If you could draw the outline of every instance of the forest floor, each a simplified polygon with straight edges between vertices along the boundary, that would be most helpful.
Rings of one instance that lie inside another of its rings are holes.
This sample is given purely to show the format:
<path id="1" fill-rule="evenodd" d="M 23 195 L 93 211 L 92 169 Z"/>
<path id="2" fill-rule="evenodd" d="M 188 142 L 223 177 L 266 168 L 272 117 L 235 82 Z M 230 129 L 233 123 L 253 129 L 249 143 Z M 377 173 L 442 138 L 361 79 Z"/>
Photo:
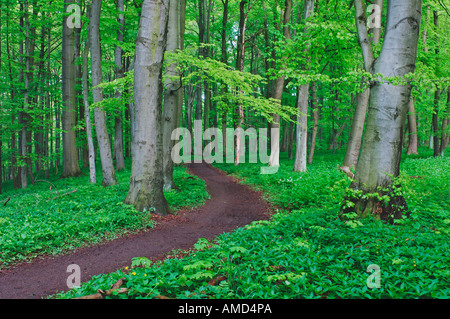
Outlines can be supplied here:
<path id="1" fill-rule="evenodd" d="M 240 183 L 231 177 L 207 164 L 191 164 L 189 171 L 205 181 L 211 198 L 201 207 L 182 210 L 173 215 L 154 218 L 158 222 L 154 228 L 129 235 L 105 243 L 77 249 L 67 254 L 55 257 L 51 256 L 35 259 L 30 262 L 24 262 L 9 268 L 0 271 L 0 299 L 36 299 L 67 290 L 67 278 L 72 274 L 67 272 L 68 266 L 74 264 L 79 265 L 81 272 L 81 281 L 86 282 L 95 275 L 111 272 L 129 265 L 133 257 L 144 257 L 154 260 L 163 259 L 176 250 L 189 250 L 201 237 L 209 240 L 225 232 L 229 232 L 257 220 L 266 220 L 270 218 L 270 205 L 261 198 L 261 194 Z"/>

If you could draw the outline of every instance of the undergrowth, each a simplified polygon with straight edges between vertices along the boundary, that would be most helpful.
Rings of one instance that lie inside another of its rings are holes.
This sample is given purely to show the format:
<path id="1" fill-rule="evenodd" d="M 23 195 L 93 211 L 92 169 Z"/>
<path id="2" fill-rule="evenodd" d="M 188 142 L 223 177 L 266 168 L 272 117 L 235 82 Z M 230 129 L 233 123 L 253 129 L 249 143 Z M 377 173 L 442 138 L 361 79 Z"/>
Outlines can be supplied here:
<path id="1" fill-rule="evenodd" d="M 133 206 L 122 203 L 128 192 L 130 169 L 117 172 L 118 184 L 107 188 L 101 186 L 101 174 L 98 178 L 98 184 L 90 184 L 88 173 L 81 177 L 66 179 L 59 179 L 55 176 L 48 180 L 37 179 L 35 185 L 23 190 L 12 190 L 11 188 L 1 195 L 0 216 L 0 269 L 9 267 L 19 262 L 32 259 L 42 255 L 53 255 L 69 252 L 78 247 L 98 243 L 105 240 L 116 238 L 127 233 L 152 228 L 154 224 L 151 214 L 138 212 Z M 183 207 L 193 207 L 201 204 L 209 197 L 204 181 L 187 173 L 185 167 L 174 167 L 174 180 L 181 191 L 170 191 L 165 193 L 169 206 L 175 211 Z"/>
<path id="2" fill-rule="evenodd" d="M 231 233 L 224 233 L 211 243 L 201 238 L 192 250 L 178 254 L 174 253 L 175 257 L 156 262 L 137 256 L 128 267 L 109 274 L 98 275 L 88 282 L 67 292 L 59 294 L 55 298 L 70 298 L 97 293 L 97 289 L 108 289 L 121 278 L 125 278 L 125 293 L 114 293 L 110 298 L 243 298 L 250 299 L 327 298 L 331 299 L 348 298 L 450 298 L 450 254 L 448 247 L 450 228 L 450 158 L 406 157 L 402 163 L 402 187 L 412 213 L 410 218 L 397 221 L 393 226 L 370 218 L 355 221 L 339 219 L 338 212 L 348 182 L 337 170 L 342 154 L 332 155 L 316 156 L 316 164 L 310 165 L 307 173 L 292 173 L 292 161 L 282 157 L 279 173 L 272 175 L 260 175 L 258 164 L 242 164 L 238 166 L 223 164 L 217 166 L 247 183 L 263 191 L 267 200 L 274 204 L 276 212 L 270 221 L 256 221 Z M 372 269 L 374 264 L 379 271 L 380 284 L 374 286 Z"/>

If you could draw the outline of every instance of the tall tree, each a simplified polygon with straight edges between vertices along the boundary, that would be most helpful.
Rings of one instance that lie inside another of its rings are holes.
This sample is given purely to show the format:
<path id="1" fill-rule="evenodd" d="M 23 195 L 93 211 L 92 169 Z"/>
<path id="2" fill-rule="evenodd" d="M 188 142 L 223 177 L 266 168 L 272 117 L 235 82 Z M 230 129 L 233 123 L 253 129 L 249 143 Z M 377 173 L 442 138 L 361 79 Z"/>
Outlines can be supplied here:
<path id="1" fill-rule="evenodd" d="M 409 136 L 407 153 L 408 155 L 413 154 L 418 154 L 418 149 L 417 151 L 418 145 L 417 127 L 416 122 L 416 114 L 414 104 L 414 100 L 415 99 L 411 98 L 408 113 L 408 120 Z"/>
<path id="2" fill-rule="evenodd" d="M 439 121 L 438 117 L 439 115 L 439 111 L 440 89 L 436 84 L 434 95 L 434 109 L 432 115 L 432 127 L 433 149 L 433 153 L 434 157 L 439 156 L 440 152 L 440 148 L 439 125 Z M 435 41 L 436 49 L 435 47 L 436 63 L 435 67 L 436 69 L 436 74 L 438 77 L 440 72 L 439 53 L 439 40 L 438 36 L 439 22 L 439 15 L 437 11 L 433 11 L 434 22 L 436 38 Z"/>
<path id="3" fill-rule="evenodd" d="M 236 64 L 238 70 L 244 73 L 245 60 L 246 42 L 245 38 L 248 18 L 248 15 L 254 3 L 250 0 L 250 4 L 245 0 L 244 0 L 240 2 L 240 16 L 239 29 L 238 46 Z M 235 165 L 239 165 L 243 147 L 241 144 L 241 137 L 243 133 L 244 116 L 244 112 L 242 103 L 239 103 L 237 110 L 237 117 L 235 145 Z M 244 9 L 246 4 L 248 4 L 247 12 Z"/>
<path id="4" fill-rule="evenodd" d="M 370 88 L 362 85 L 362 92 L 358 93 L 356 97 L 356 105 L 347 150 L 342 166 L 343 170 L 356 167 L 360 151 L 364 127 L 370 95 Z M 367 29 L 367 21 L 365 0 L 354 0 L 355 10 L 355 19 L 359 43 L 361 48 L 364 64 L 364 70 L 367 72 L 372 72 L 373 64 L 375 60 L 372 46 L 369 39 L 369 35 Z M 373 32 L 373 43 L 377 45 L 380 40 L 381 28 L 381 24 L 379 25 L 374 25 Z M 381 18 L 383 7 L 383 1 L 378 0 L 375 5 L 380 9 L 375 9 L 374 15 L 379 15 L 379 17 L 374 17 L 381 20 Z"/>
<path id="5" fill-rule="evenodd" d="M 307 139 L 308 127 L 307 120 L 308 114 L 309 96 L 309 92 L 310 84 L 306 83 L 299 86 L 297 93 L 297 106 L 299 113 L 297 119 L 296 144 L 296 152 L 294 166 L 294 171 L 301 172 L 305 172 L 307 169 Z M 306 0 L 304 10 L 304 20 L 306 21 L 313 15 L 315 2 L 314 0 Z M 309 49 L 309 45 L 307 45 L 305 51 L 307 55 Z M 306 33 L 309 29 L 305 26 L 304 32 Z M 309 67 L 306 65 L 302 68 L 306 69 Z M 309 60 L 308 58 L 306 64 L 309 64 Z"/>
<path id="6" fill-rule="evenodd" d="M 88 158 L 90 174 L 90 182 L 95 184 L 97 180 L 96 176 L 95 157 L 96 157 L 95 153 L 93 137 L 91 121 L 91 115 L 89 98 L 88 79 L 88 58 L 90 47 L 90 42 L 88 38 L 83 52 L 82 59 L 82 82 L 83 98 L 84 114 L 86 130 L 87 137 L 88 151 Z M 87 12 L 87 16 L 90 16 L 91 8 L 88 4 Z"/>
<path id="7" fill-rule="evenodd" d="M 77 111 L 75 88 L 75 54 L 74 50 L 75 46 L 75 29 L 73 25 L 68 23 L 68 19 L 67 15 L 64 15 L 63 23 L 62 56 L 62 77 L 63 107 L 62 111 L 63 147 L 63 170 L 62 177 L 77 177 L 81 172 L 78 160 L 78 154 L 76 144 L 76 133 L 73 129 L 76 123 Z M 69 6 L 75 4 L 75 0 L 64 0 L 65 12 L 67 12 Z"/>
<path id="8" fill-rule="evenodd" d="M 99 28 L 100 20 L 100 16 L 102 1 L 100 0 L 92 0 L 91 17 L 89 26 L 89 30 L 91 53 L 92 83 L 93 87 L 93 97 L 94 103 L 100 103 L 103 99 L 102 88 L 97 86 L 102 83 L 102 75 L 101 62 L 102 58 L 101 53 Z M 111 142 L 107 131 L 105 111 L 102 107 L 96 106 L 94 110 L 96 134 L 102 167 L 103 178 L 102 185 L 104 186 L 108 186 L 117 184 L 117 179 L 113 164 L 111 146 Z"/>
<path id="9" fill-rule="evenodd" d="M 312 93 L 312 102 L 313 122 L 313 126 L 311 136 L 311 140 L 310 151 L 308 155 L 308 164 L 312 164 L 315 151 L 317 135 L 318 130 L 319 118 L 319 109 L 317 95 L 317 86 L 316 82 L 313 82 L 312 85 L 311 89 Z"/>
<path id="10" fill-rule="evenodd" d="M 356 182 L 354 187 L 366 194 L 380 192 L 379 188 L 392 188 L 393 178 L 399 175 L 404 126 L 409 106 L 411 91 L 411 84 L 407 79 L 404 85 L 394 85 L 383 79 L 378 79 L 371 89 L 370 101 L 367 119 L 366 132 L 364 137 L 360 156 L 356 169 Z M 399 2 L 389 1 L 387 8 L 387 22 L 383 45 L 379 57 L 374 64 L 374 73 L 386 77 L 396 76 L 401 78 L 408 73 L 413 73 L 415 69 L 422 10 L 422 0 L 406 0 Z M 378 218 L 390 218 L 393 213 L 397 218 L 402 212 L 401 206 L 406 204 L 404 198 L 388 193 L 396 200 L 391 199 L 387 204 L 374 197 L 367 198 L 363 196 L 356 200 L 354 209 L 362 216 L 372 215 Z"/>
<path id="11" fill-rule="evenodd" d="M 118 44 L 115 49 L 115 68 L 116 78 L 119 79 L 124 77 L 124 68 L 122 60 L 123 58 L 123 50 L 121 46 L 124 40 L 125 24 L 124 13 L 124 0 L 117 0 L 117 5 L 118 17 L 117 21 L 119 25 L 117 32 L 117 40 Z M 124 154 L 123 133 L 122 108 L 119 108 L 115 115 L 115 129 L 114 148 L 114 152 L 116 163 L 116 169 L 119 171 L 125 169 Z M 122 93 L 120 90 L 116 90 L 115 97 L 120 101 Z"/>
<path id="12" fill-rule="evenodd" d="M 447 106 L 446 111 L 443 118 L 442 129 L 442 133 L 440 149 L 440 155 L 443 156 L 445 155 L 445 151 L 448 146 L 450 138 L 450 134 L 447 132 L 450 125 L 450 86 L 448 87 L 447 88 L 447 102 L 446 100 Z"/>
<path id="13" fill-rule="evenodd" d="M 183 88 L 181 79 L 182 75 L 179 68 L 179 64 L 174 60 L 166 60 L 165 77 L 165 84 L 163 118 L 163 159 L 164 189 L 169 190 L 176 187 L 173 180 L 173 162 L 171 154 L 174 143 L 172 139 L 172 133 L 180 124 L 178 121 L 178 114 L 181 110 L 181 105 L 183 101 Z M 183 49 L 184 27 L 184 22 L 185 0 L 179 1 L 171 1 L 170 3 L 167 39 L 167 45 L 166 50 L 169 52 L 175 52 Z"/>
<path id="14" fill-rule="evenodd" d="M 271 128 L 274 129 L 271 142 L 271 152 L 269 160 L 269 165 L 274 167 L 279 166 L 280 135 L 280 121 L 281 119 L 279 114 L 274 114 L 272 119 Z M 290 39 L 290 34 L 289 25 L 292 7 L 292 0 L 285 0 L 284 10 L 284 14 L 282 22 L 283 35 L 286 40 Z M 273 96 L 271 96 L 281 104 L 282 98 L 282 94 L 284 89 L 285 83 L 285 76 L 281 75 L 276 78 Z M 283 70 L 286 66 L 285 65 L 286 56 L 281 57 L 281 67 Z"/>
<path id="15" fill-rule="evenodd" d="M 225 64 L 229 63 L 228 62 L 227 45 L 227 27 L 229 11 L 229 0 L 222 0 L 223 6 L 224 7 L 223 12 L 222 20 L 221 43 L 221 62 Z M 225 155 L 227 145 L 226 140 L 227 142 L 227 134 L 226 130 L 227 128 L 227 112 L 226 108 L 223 108 L 222 113 L 222 122 L 223 150 Z M 222 94 L 225 94 L 227 89 L 225 86 L 222 86 L 221 91 Z"/>
<path id="16" fill-rule="evenodd" d="M 134 114 L 135 120 L 135 131 L 132 146 L 133 150 L 132 167 L 129 191 L 125 202 L 132 205 L 139 211 L 150 211 L 154 209 L 155 214 L 165 215 L 170 211 L 163 192 L 164 183 L 163 179 L 162 142 L 162 95 L 163 91 L 162 70 L 167 38 L 167 27 L 169 8 L 169 0 L 144 0 L 136 43 L 135 58 L 134 86 L 135 102 Z"/>

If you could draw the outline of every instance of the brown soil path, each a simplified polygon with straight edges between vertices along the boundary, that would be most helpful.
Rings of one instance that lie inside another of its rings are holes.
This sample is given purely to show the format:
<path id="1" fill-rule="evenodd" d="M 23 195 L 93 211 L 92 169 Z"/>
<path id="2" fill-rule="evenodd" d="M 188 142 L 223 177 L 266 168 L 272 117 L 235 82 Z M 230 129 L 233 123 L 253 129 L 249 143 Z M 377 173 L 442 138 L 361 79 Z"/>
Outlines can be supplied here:
<path id="1" fill-rule="evenodd" d="M 222 233 L 232 231 L 255 220 L 269 219 L 270 206 L 261 199 L 259 194 L 248 187 L 237 182 L 230 177 L 209 165 L 204 164 L 191 164 L 190 169 L 191 173 L 201 178 L 206 182 L 208 191 L 211 197 L 203 206 L 192 210 L 179 212 L 177 216 L 158 219 L 157 226 L 150 230 L 114 240 L 100 245 L 79 249 L 69 254 L 57 257 L 38 259 L 30 263 L 24 263 L 10 269 L 0 271 L 0 299 L 38 299 L 68 289 L 66 282 L 69 275 L 66 268 L 73 263 L 81 267 L 81 278 L 83 282 L 87 281 L 94 275 L 111 272 L 130 264 L 133 257 L 146 257 L 152 259 L 163 258 L 165 254 L 175 249 L 187 250 L 193 246 L 199 238 L 205 238 L 209 240 Z"/>

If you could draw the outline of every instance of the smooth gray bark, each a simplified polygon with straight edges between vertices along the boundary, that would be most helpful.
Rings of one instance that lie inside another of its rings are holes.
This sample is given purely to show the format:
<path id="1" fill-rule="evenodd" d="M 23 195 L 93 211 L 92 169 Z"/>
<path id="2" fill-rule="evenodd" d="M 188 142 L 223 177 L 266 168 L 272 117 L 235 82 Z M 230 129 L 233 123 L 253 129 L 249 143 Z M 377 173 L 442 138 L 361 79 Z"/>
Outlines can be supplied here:
<path id="1" fill-rule="evenodd" d="M 115 113 L 115 129 L 114 148 L 114 152 L 116 163 L 116 169 L 119 171 L 125 168 L 124 156 L 123 135 L 123 123 L 122 119 L 123 113 L 121 108 Z M 124 0 L 117 0 L 117 8 L 119 12 L 118 22 L 119 26 L 119 30 L 117 32 L 117 39 L 119 44 L 123 43 L 124 38 L 125 24 L 124 14 L 122 13 L 124 10 Z M 124 77 L 124 67 L 122 62 L 123 52 L 122 48 L 118 44 L 115 49 L 115 58 L 116 78 L 119 79 Z M 120 90 L 116 90 L 115 97 L 120 101 L 122 93 Z"/>
<path id="2" fill-rule="evenodd" d="M 407 154 L 418 154 L 418 149 L 417 151 L 418 146 L 417 125 L 415 108 L 414 103 L 414 99 L 412 98 L 411 97 L 408 113 L 409 138 L 408 143 L 408 147 Z"/>
<path id="3" fill-rule="evenodd" d="M 307 83 L 300 86 L 298 90 L 297 97 L 297 106 L 299 113 L 297 120 L 296 143 L 296 152 L 294 166 L 294 171 L 301 172 L 305 172 L 307 169 L 307 145 L 308 123 L 307 119 L 308 115 L 309 101 L 309 88 L 311 84 Z M 308 20 L 314 13 L 315 0 L 305 0 L 304 17 L 304 21 Z M 309 50 L 309 44 L 307 44 L 306 49 L 306 54 Z M 305 26 L 304 32 L 305 34 L 308 30 Z M 309 67 L 306 65 L 305 69 Z"/>
<path id="4" fill-rule="evenodd" d="M 99 32 L 100 15 L 101 7 L 101 0 L 93 0 L 91 10 L 91 18 L 89 26 L 89 30 L 91 53 L 91 61 L 93 93 L 93 99 L 94 103 L 100 103 L 103 99 L 102 89 L 97 86 L 102 83 L 101 52 Z M 103 179 L 102 186 L 108 186 L 117 184 L 117 180 L 112 158 L 111 143 L 108 133 L 106 123 L 106 118 L 104 109 L 100 107 L 95 107 L 94 111 L 96 132 L 98 145 L 102 167 Z"/>
<path id="5" fill-rule="evenodd" d="M 380 25 L 373 28 L 372 29 L 373 38 L 372 39 L 373 43 L 379 43 L 381 39 L 381 30 L 382 32 L 381 23 L 381 19 L 383 10 L 384 0 L 375 0 L 373 4 L 379 8 L 373 9 L 374 11 L 379 10 L 380 10 L 381 16 L 379 17 L 380 21 Z M 375 19 L 378 19 L 378 17 L 375 17 Z"/>
<path id="6" fill-rule="evenodd" d="M 163 154 L 162 139 L 162 95 L 163 91 L 162 70 L 166 47 L 169 0 L 144 0 L 143 4 L 136 45 L 135 58 L 134 88 L 135 94 L 135 129 L 132 147 L 133 157 L 129 191 L 124 203 L 133 205 L 138 211 L 151 211 L 160 215 L 166 215 L 169 209 L 163 193 L 163 163 L 162 158 Z"/>
<path id="7" fill-rule="evenodd" d="M 299 87 L 297 91 L 297 107 L 300 113 L 297 118 L 296 146 L 296 152 L 294 166 L 294 171 L 301 172 L 305 172 L 307 169 L 307 119 L 308 114 L 309 92 L 309 83 Z"/>
<path id="8" fill-rule="evenodd" d="M 439 156 L 440 152 L 440 147 L 439 124 L 439 104 L 441 89 L 437 86 L 434 95 L 434 108 L 432 116 L 432 126 L 433 148 L 434 157 Z M 436 69 L 435 73 L 437 77 L 440 77 L 440 69 L 439 46 L 438 30 L 439 28 L 439 15 L 437 11 L 433 11 L 434 22 L 435 30 L 435 38 L 436 46 L 435 50 L 436 60 Z"/>
<path id="9" fill-rule="evenodd" d="M 450 134 L 446 131 L 448 131 L 448 127 L 450 124 L 450 85 L 447 89 L 447 109 L 444 115 L 442 126 L 442 133 L 440 149 L 440 155 L 443 156 L 445 155 L 445 150 L 448 146 L 450 138 Z"/>
<path id="10" fill-rule="evenodd" d="M 223 6 L 224 6 L 222 20 L 221 43 L 221 62 L 226 64 L 228 63 L 227 44 L 227 35 L 228 11 L 229 11 L 228 4 L 229 0 L 222 0 Z M 227 110 L 223 107 L 222 114 L 222 128 L 223 144 L 223 148 L 224 154 L 226 153 L 227 143 L 226 144 L 227 136 L 226 130 L 227 128 Z M 227 89 L 224 85 L 221 89 L 221 94 L 226 94 Z"/>
<path id="11" fill-rule="evenodd" d="M 179 113 L 183 99 L 183 88 L 181 78 L 182 74 L 178 68 L 178 62 L 166 60 L 165 77 L 164 109 L 163 110 L 163 166 L 164 190 L 177 189 L 173 180 L 173 171 L 174 163 L 171 155 L 173 146 L 175 141 L 171 140 L 172 132 L 180 125 L 178 112 Z M 175 52 L 183 49 L 184 27 L 184 20 L 185 0 L 170 2 L 169 16 L 167 36 L 167 52 Z"/>
<path id="12" fill-rule="evenodd" d="M 273 114 L 272 118 L 271 129 L 273 129 L 271 136 L 271 151 L 269 159 L 269 166 L 275 167 L 279 166 L 280 140 L 280 129 L 281 119 L 279 114 Z M 292 0 L 285 0 L 284 13 L 283 20 L 283 34 L 286 40 L 290 38 L 290 32 L 288 24 L 290 21 L 291 12 L 292 8 Z M 281 105 L 282 98 L 282 94 L 284 89 L 285 81 L 285 76 L 279 76 L 275 82 L 275 87 L 273 97 L 274 99 L 278 100 Z M 284 64 L 287 57 L 282 57 L 283 63 Z"/>
<path id="13" fill-rule="evenodd" d="M 375 83 L 371 90 L 371 94 L 367 120 L 366 130 L 356 171 L 356 187 L 364 191 L 373 192 L 377 191 L 377 187 L 390 187 L 392 183 L 392 177 L 398 176 L 400 164 L 404 126 L 409 106 L 411 91 L 411 85 L 408 81 L 405 85 L 393 85 L 381 79 Z M 402 1 L 389 1 L 388 6 L 386 32 L 382 49 L 379 57 L 374 64 L 374 73 L 378 73 L 385 77 L 395 76 L 400 77 L 415 71 L 415 67 L 422 11 L 422 0 L 406 0 Z M 360 201 L 355 209 L 364 216 L 370 213 L 376 213 L 376 204 L 374 199 L 367 202 Z"/>
<path id="14" fill-rule="evenodd" d="M 240 42 L 238 48 L 237 69 L 244 73 L 244 66 L 246 46 L 246 30 L 248 18 L 248 15 L 254 3 L 252 2 L 250 3 L 246 13 L 244 11 L 244 7 L 247 3 L 247 1 L 240 1 L 240 24 L 239 28 L 240 33 L 239 36 Z M 244 125 L 244 114 L 243 105 L 239 103 L 237 113 L 237 124 L 235 144 L 235 165 L 239 165 L 242 151 L 245 147 L 245 145 L 241 145 L 243 125 Z"/>
<path id="15" fill-rule="evenodd" d="M 370 88 L 364 88 L 363 92 L 357 94 L 356 105 L 353 121 L 346 153 L 342 167 L 347 168 L 352 168 L 356 167 L 360 151 L 364 127 L 370 95 Z M 372 72 L 373 64 L 375 60 L 367 29 L 367 25 L 366 6 L 364 0 L 355 0 L 355 19 L 359 41 L 364 62 L 364 68 L 366 72 Z M 377 45 L 380 40 L 381 28 L 374 28 L 374 32 L 373 43 Z M 378 0 L 376 5 L 381 5 L 380 14 L 382 14 L 382 9 L 383 1 Z"/>
<path id="16" fill-rule="evenodd" d="M 318 130 L 319 118 L 319 110 L 317 96 L 317 86 L 316 82 L 313 82 L 311 88 L 312 93 L 313 121 L 313 127 L 311 135 L 311 140 L 310 151 L 308 157 L 308 164 L 312 164 L 315 151 L 317 135 Z"/>
<path id="17" fill-rule="evenodd" d="M 97 180 L 96 176 L 95 157 L 96 157 L 95 152 L 93 139 L 91 119 L 91 115 L 89 99 L 88 82 L 88 58 L 89 54 L 90 42 L 88 38 L 83 52 L 82 77 L 83 100 L 86 131 L 87 136 L 88 150 L 88 156 L 90 176 L 90 182 L 95 184 Z M 87 15 L 90 16 L 90 6 L 88 6 Z"/>
<path id="18" fill-rule="evenodd" d="M 62 126 L 63 132 L 62 136 L 63 144 L 63 172 L 62 177 L 73 177 L 78 176 L 81 172 L 78 161 L 78 153 L 76 145 L 76 133 L 73 129 L 76 123 L 76 115 L 77 108 L 76 104 L 75 83 L 75 58 L 74 51 L 75 29 L 67 24 L 67 17 L 64 17 L 63 23 L 62 64 L 62 89 L 63 95 Z M 73 0 L 64 0 L 65 7 L 76 2 Z"/>

